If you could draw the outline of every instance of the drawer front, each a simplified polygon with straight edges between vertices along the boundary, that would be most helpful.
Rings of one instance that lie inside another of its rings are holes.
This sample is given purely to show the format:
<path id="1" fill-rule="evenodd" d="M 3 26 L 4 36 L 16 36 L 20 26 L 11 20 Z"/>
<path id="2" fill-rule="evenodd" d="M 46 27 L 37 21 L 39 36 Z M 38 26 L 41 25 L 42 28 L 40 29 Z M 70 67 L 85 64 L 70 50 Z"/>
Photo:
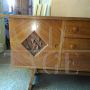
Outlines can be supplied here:
<path id="1" fill-rule="evenodd" d="M 77 39 L 65 38 L 64 44 L 63 45 L 63 49 L 66 50 L 90 50 L 90 39 Z"/>
<path id="2" fill-rule="evenodd" d="M 66 21 L 65 24 L 65 30 L 66 36 L 69 35 L 67 36 L 72 35 L 70 36 L 77 35 L 84 35 L 88 37 L 90 37 L 90 22 L 88 21 Z"/>
<path id="3" fill-rule="evenodd" d="M 76 53 L 78 52 L 74 53 L 67 53 L 69 52 L 63 54 L 63 61 L 62 59 L 63 64 L 62 67 L 66 70 L 71 71 L 69 70 L 76 71 L 90 71 L 90 53 L 84 53 L 86 52 L 82 53 Z"/>

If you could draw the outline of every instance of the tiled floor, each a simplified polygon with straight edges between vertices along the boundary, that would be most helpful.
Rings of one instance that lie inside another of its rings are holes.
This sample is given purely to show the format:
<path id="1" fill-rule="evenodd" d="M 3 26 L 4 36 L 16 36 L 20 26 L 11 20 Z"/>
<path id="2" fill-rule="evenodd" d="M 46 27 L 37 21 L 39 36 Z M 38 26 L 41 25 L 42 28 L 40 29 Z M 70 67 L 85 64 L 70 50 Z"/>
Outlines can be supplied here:
<path id="1" fill-rule="evenodd" d="M 33 90 L 90 90 L 90 77 L 88 76 L 89 77 L 83 76 L 74 76 L 72 75 L 73 76 L 68 75 L 70 76 L 66 75 L 55 75 L 57 76 L 53 75 L 49 75 L 45 74 L 47 75 L 44 74 L 42 75 L 41 76 L 39 82 L 34 88 Z"/>
<path id="2" fill-rule="evenodd" d="M 9 63 L 10 63 L 10 55 L 8 54 L 9 55 L 4 55 L 4 56 L 0 54 L 0 90 L 28 90 L 29 83 L 30 81 L 30 71 L 29 69 L 21 68 L 12 68 Z M 39 83 L 37 83 L 37 85 L 32 89 L 35 90 L 90 90 L 90 77 L 88 76 L 75 76 L 59 75 L 53 75 L 43 74 L 41 75 L 40 76 Z"/>
<path id="3" fill-rule="evenodd" d="M 10 68 L 12 67 L 8 64 L 6 65 L 0 65 L 0 90 L 28 90 L 28 88 L 30 80 L 30 70 L 22 68 Z"/>
<path id="4" fill-rule="evenodd" d="M 29 69 L 21 68 L 15 68 L 10 65 L 10 53 L 6 52 L 3 54 L 4 53 L 0 54 L 0 90 L 28 90 L 30 79 L 30 74 L 31 76 L 30 71 Z"/>

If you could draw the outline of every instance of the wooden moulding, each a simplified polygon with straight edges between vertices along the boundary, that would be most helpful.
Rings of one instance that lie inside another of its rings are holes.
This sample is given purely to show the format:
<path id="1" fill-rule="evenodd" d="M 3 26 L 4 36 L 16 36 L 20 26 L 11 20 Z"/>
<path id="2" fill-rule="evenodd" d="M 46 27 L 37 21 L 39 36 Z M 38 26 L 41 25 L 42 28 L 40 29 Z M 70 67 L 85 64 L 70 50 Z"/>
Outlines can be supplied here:
<path id="1" fill-rule="evenodd" d="M 83 18 L 79 17 L 63 17 L 51 16 L 35 16 L 23 15 L 6 15 L 10 17 L 8 18 L 18 18 L 31 19 L 36 19 L 34 20 L 39 19 L 51 19 L 55 20 L 53 19 L 58 20 L 82 20 L 89 21 L 90 19 L 90 18 L 81 17 Z"/>

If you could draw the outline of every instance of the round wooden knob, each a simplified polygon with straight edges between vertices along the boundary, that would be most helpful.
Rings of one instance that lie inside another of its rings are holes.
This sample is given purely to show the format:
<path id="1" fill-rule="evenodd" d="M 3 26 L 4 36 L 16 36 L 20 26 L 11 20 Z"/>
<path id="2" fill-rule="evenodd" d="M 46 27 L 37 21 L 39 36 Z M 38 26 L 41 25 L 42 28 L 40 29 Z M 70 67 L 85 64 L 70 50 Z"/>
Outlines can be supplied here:
<path id="1" fill-rule="evenodd" d="M 59 45 L 60 44 L 55 44 L 55 48 L 57 48 Z"/>
<path id="2" fill-rule="evenodd" d="M 74 54 L 76 55 L 74 56 L 79 57 L 79 54 L 77 53 Z"/>
<path id="3" fill-rule="evenodd" d="M 75 44 L 71 44 L 70 47 L 71 49 L 75 49 L 76 47 L 76 45 Z"/>
<path id="4" fill-rule="evenodd" d="M 73 29 L 72 29 L 74 33 L 76 33 L 80 30 L 79 29 L 78 27 L 73 27 Z"/>

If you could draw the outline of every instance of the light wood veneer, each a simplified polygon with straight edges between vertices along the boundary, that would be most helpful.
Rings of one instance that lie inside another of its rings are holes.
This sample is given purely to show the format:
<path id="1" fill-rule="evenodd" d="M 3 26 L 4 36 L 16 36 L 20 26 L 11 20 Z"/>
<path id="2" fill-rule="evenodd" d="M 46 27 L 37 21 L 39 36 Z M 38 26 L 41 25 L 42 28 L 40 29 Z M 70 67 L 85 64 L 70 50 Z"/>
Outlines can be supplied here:
<path id="1" fill-rule="evenodd" d="M 12 64 L 16 66 L 24 67 L 28 67 L 34 69 L 39 69 L 58 70 L 65 70 L 90 72 L 90 19 L 88 18 L 73 18 L 55 17 L 40 17 L 22 16 L 16 16 L 11 15 L 9 18 L 10 24 L 9 22 L 10 28 L 10 35 L 12 54 Z M 42 49 L 41 49 L 39 53 L 34 56 L 32 56 L 30 52 L 22 45 L 22 43 L 27 37 L 33 33 L 33 29 L 37 34 L 46 44 L 46 46 Z M 35 25 L 36 25 L 36 27 L 32 27 Z"/>

